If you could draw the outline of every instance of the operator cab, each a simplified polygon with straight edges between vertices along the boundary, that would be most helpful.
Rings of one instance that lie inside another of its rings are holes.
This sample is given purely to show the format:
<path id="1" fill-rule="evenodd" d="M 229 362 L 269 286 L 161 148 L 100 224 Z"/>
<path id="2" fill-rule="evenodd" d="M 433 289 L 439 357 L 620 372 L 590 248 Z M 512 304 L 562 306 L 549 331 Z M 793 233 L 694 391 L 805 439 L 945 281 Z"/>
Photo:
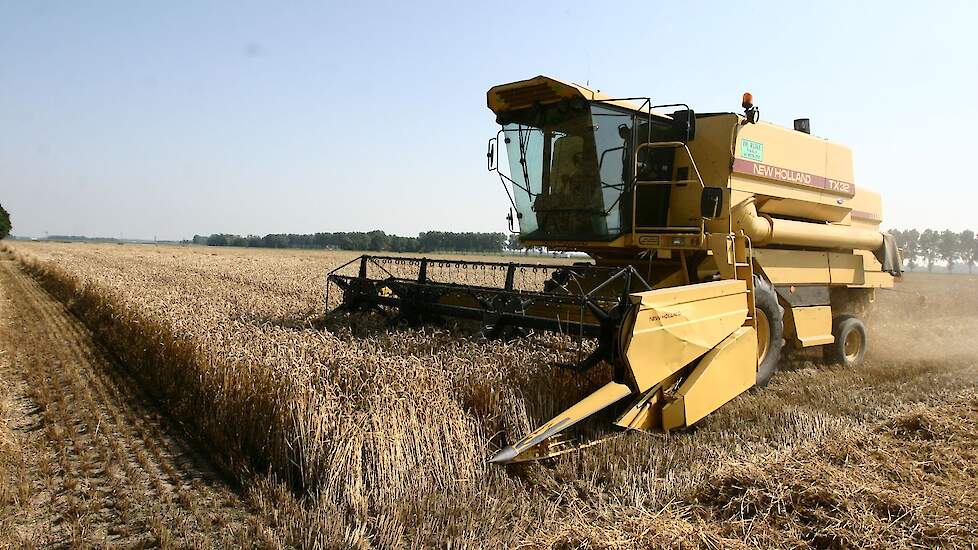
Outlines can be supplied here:
<path id="1" fill-rule="evenodd" d="M 500 150 L 505 144 L 508 159 L 509 185 L 522 239 L 530 241 L 610 241 L 631 230 L 633 226 L 667 226 L 670 186 L 642 187 L 637 195 L 633 195 L 634 180 L 673 180 L 674 148 L 640 148 L 637 164 L 634 157 L 636 146 L 643 143 L 681 140 L 670 118 L 621 101 L 597 97 L 595 92 L 542 77 L 527 81 L 495 87 L 489 93 L 489 103 L 502 127 L 498 137 Z M 642 208 L 633 210 L 633 196 Z M 586 97 L 582 90 L 587 91 L 593 99 Z"/>

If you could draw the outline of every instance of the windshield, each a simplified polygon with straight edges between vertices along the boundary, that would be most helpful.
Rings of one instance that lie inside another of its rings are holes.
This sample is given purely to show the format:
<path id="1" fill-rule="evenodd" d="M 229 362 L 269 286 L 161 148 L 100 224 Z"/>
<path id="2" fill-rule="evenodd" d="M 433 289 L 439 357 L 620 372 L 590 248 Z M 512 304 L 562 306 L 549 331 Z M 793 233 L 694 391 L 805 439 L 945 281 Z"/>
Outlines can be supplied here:
<path id="1" fill-rule="evenodd" d="M 503 126 L 515 204 L 519 214 L 520 231 L 524 239 L 610 240 L 627 230 L 628 215 L 623 216 L 623 193 L 629 178 L 629 162 L 632 127 L 632 114 L 599 104 L 569 101 L 514 113 L 507 113 L 508 120 Z"/>

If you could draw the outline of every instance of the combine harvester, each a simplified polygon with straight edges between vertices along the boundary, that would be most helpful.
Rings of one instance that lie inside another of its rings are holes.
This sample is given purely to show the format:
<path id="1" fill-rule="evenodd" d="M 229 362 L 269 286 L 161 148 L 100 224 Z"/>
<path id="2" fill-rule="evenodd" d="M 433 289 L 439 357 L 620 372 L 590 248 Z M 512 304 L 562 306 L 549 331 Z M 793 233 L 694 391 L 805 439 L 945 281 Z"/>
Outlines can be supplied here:
<path id="1" fill-rule="evenodd" d="M 498 464 L 552 457 L 575 448 L 561 432 L 616 403 L 621 411 L 614 424 L 626 429 L 673 430 L 689 427 L 751 387 L 765 385 L 776 371 L 785 344 L 798 348 L 822 346 L 827 359 L 852 366 L 860 364 L 868 344 L 861 316 L 879 288 L 891 288 L 902 264 L 892 237 L 882 232 L 880 195 L 854 184 L 850 149 L 810 135 L 808 119 L 797 119 L 792 130 L 761 122 L 750 94 L 743 94 L 743 113 L 696 113 L 683 104 L 654 106 L 648 98 L 615 99 L 583 87 L 543 76 L 490 88 L 487 101 L 502 129 L 488 144 L 488 166 L 501 177 L 511 203 L 509 222 L 517 225 L 523 246 L 586 252 L 595 263 L 558 266 L 364 256 L 328 274 L 328 282 L 344 291 L 340 309 L 396 312 L 396 320 L 415 324 L 451 317 L 481 321 L 488 336 L 511 337 L 528 330 L 553 331 L 598 341 L 594 351 L 573 368 L 584 371 L 603 361 L 613 366 L 613 380 L 490 459 Z M 496 150 L 505 145 L 509 170 L 499 170 Z"/>

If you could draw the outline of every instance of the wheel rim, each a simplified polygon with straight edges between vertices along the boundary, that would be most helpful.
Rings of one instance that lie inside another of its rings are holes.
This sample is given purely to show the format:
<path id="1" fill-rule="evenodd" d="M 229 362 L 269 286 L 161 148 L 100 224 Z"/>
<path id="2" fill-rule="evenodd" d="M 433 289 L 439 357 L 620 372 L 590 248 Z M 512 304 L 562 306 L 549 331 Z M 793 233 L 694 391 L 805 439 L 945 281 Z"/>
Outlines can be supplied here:
<path id="1" fill-rule="evenodd" d="M 770 323 L 765 313 L 760 309 L 756 309 L 756 328 L 758 340 L 758 365 L 763 363 L 769 350 L 770 336 Z"/>
<path id="2" fill-rule="evenodd" d="M 846 336 L 844 342 L 844 353 L 847 360 L 851 362 L 857 359 L 863 346 L 863 338 L 861 333 L 857 330 L 851 330 Z"/>

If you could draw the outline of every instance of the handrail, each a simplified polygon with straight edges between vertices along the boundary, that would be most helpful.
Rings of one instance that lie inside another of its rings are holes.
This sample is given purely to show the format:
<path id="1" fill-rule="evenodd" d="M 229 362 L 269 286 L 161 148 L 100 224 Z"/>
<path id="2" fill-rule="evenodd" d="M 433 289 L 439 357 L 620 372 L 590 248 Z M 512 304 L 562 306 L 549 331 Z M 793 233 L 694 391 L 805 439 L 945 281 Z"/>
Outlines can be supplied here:
<path id="1" fill-rule="evenodd" d="M 663 142 L 643 143 L 638 146 L 635 151 L 634 172 L 637 182 L 638 167 L 639 159 L 639 153 L 642 149 L 667 148 L 677 148 L 682 147 L 688 158 L 696 176 L 696 180 L 688 180 L 698 182 L 702 188 L 706 188 L 694 159 L 686 143 L 677 141 L 670 142 Z"/>
<path id="2" fill-rule="evenodd" d="M 632 190 L 632 240 L 636 239 L 639 228 L 637 224 L 637 190 L 640 186 L 649 185 L 665 185 L 699 183 L 701 190 L 705 188 L 705 184 L 699 171 L 692 154 L 685 142 L 677 141 L 669 141 L 665 142 L 649 142 L 640 144 L 636 147 L 634 155 Z M 639 154 L 642 149 L 673 148 L 681 148 L 685 152 L 696 177 L 695 181 L 690 179 L 677 181 L 669 180 L 654 180 L 646 181 L 638 180 Z M 705 220 L 701 219 L 699 229 L 702 235 L 705 231 Z M 649 229 L 643 225 L 642 229 Z M 668 229 L 667 226 L 660 229 Z"/>

